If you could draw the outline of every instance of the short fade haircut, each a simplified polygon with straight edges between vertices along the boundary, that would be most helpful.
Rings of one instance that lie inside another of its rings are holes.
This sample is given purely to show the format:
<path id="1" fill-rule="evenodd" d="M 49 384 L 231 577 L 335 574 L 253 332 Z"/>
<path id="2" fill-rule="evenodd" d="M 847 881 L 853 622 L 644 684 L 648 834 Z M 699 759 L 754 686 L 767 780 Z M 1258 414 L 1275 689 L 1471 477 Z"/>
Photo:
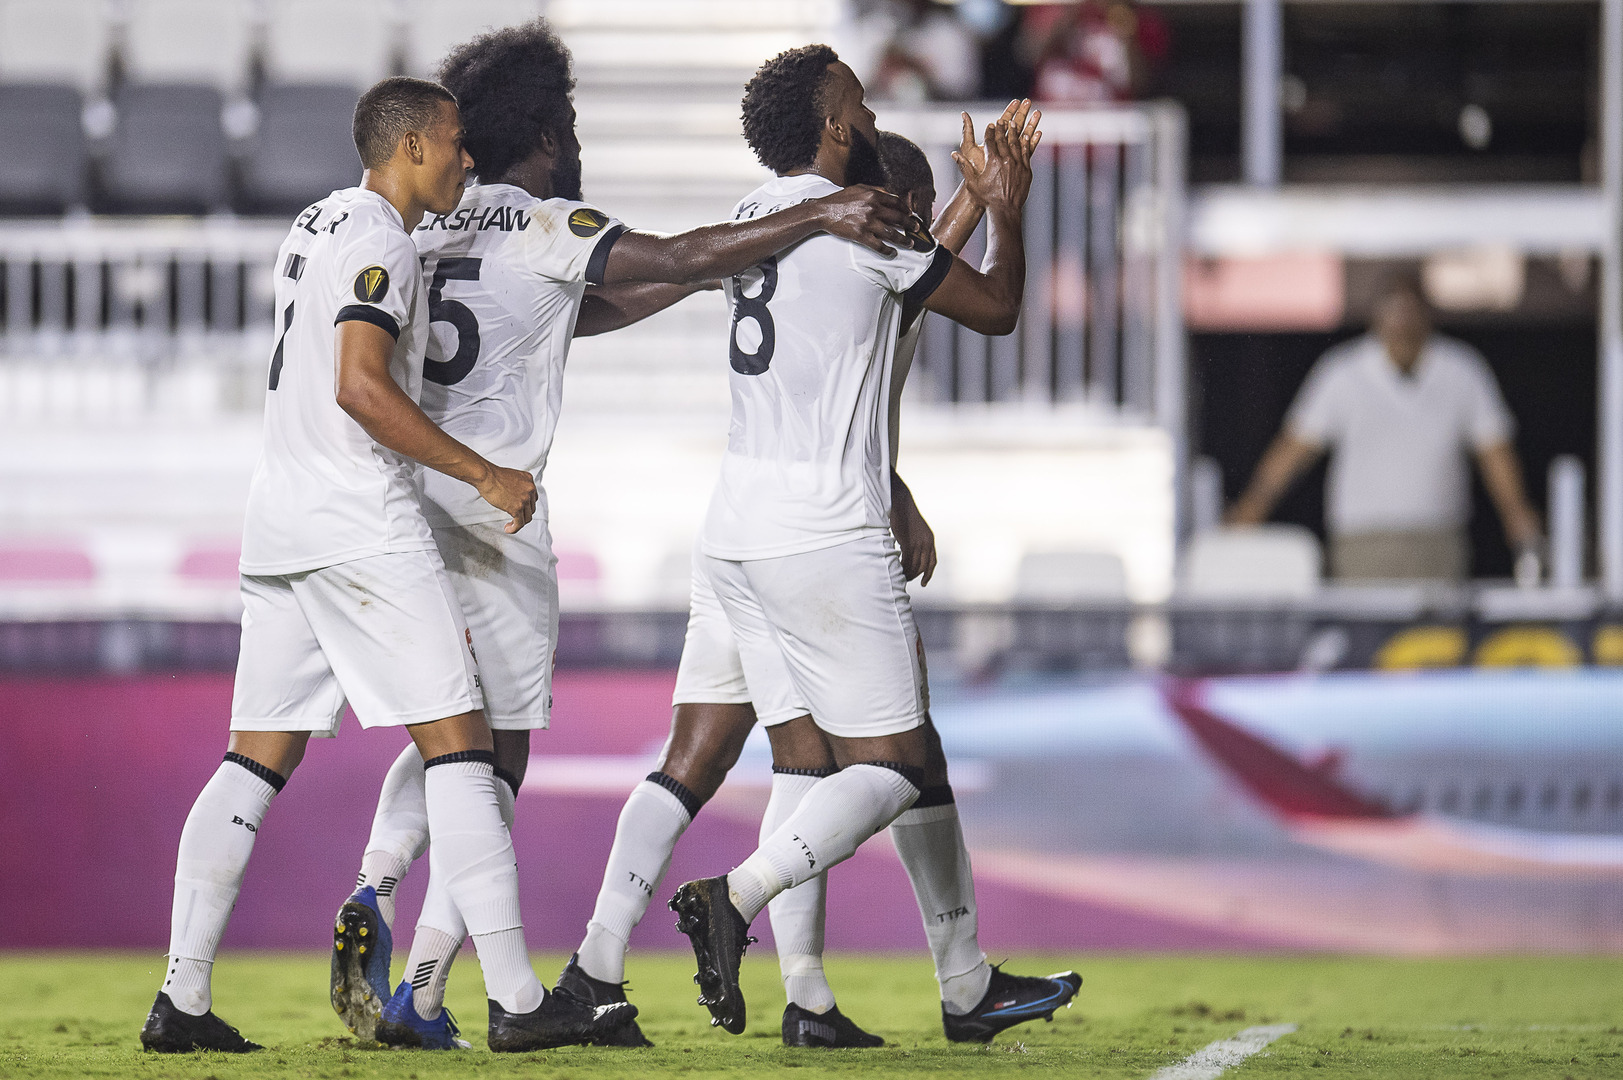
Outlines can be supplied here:
<path id="1" fill-rule="evenodd" d="M 459 100 L 464 128 L 464 145 L 473 159 L 475 174 L 483 181 L 495 180 L 532 153 L 547 135 L 559 140 L 572 128 L 572 92 L 575 86 L 570 51 L 544 19 L 537 18 L 519 25 L 490 31 L 452 50 L 438 69 L 440 80 Z"/>
<path id="2" fill-rule="evenodd" d="M 839 61 L 837 53 L 827 45 L 813 44 L 785 51 L 763 64 L 746 85 L 742 106 L 743 129 L 746 140 L 763 165 L 779 175 L 814 164 L 828 113 L 829 66 Z"/>
<path id="3" fill-rule="evenodd" d="M 458 103 L 452 93 L 438 83 L 404 76 L 395 76 L 380 81 L 363 93 L 356 106 L 352 123 L 352 136 L 363 166 L 368 169 L 381 168 L 391 159 L 401 139 L 410 131 L 423 131 L 434 124 L 441 102 Z"/>
<path id="4" fill-rule="evenodd" d="M 916 144 L 900 134 L 881 130 L 878 134 L 878 149 L 886 180 L 886 188 L 898 197 L 926 188 L 934 190 L 935 185 L 932 171 L 926 155 Z"/>

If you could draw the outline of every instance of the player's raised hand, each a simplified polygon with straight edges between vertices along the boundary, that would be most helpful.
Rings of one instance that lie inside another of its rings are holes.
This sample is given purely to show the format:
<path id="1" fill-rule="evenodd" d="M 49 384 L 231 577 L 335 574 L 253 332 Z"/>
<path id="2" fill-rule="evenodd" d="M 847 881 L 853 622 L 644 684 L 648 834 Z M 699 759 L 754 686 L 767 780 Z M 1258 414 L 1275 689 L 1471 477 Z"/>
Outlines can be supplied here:
<path id="1" fill-rule="evenodd" d="M 478 494 L 496 508 L 510 515 L 512 519 L 504 529 L 509 533 L 516 533 L 532 519 L 536 510 L 538 495 L 534 478 L 528 471 L 509 469 L 492 464 L 484 480 L 475 484 Z"/>
<path id="2" fill-rule="evenodd" d="M 823 228 L 827 233 L 857 242 L 887 256 L 895 254 L 890 244 L 904 244 L 908 242 L 907 221 L 910 215 L 901 199 L 881 189 L 866 185 L 855 185 L 816 200 L 822 216 Z"/>
<path id="3" fill-rule="evenodd" d="M 1030 155 L 1022 129 L 1018 130 L 998 124 L 991 124 L 986 128 L 985 141 L 987 164 L 980 177 L 987 208 L 1000 207 L 1017 210 L 1023 206 L 1029 193 L 1032 177 Z"/>

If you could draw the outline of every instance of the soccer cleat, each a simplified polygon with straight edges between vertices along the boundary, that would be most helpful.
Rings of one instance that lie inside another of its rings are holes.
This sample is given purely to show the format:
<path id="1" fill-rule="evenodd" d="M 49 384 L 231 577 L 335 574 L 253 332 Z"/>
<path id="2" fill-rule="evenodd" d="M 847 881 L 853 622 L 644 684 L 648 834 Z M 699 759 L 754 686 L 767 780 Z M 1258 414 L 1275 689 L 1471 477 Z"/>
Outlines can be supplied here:
<path id="1" fill-rule="evenodd" d="M 712 1023 L 735 1035 L 743 1033 L 746 1023 L 746 1006 L 739 983 L 739 970 L 746 947 L 758 939 L 747 936 L 748 924 L 731 902 L 725 876 L 696 880 L 683 884 L 667 906 L 678 915 L 677 929 L 690 938 L 699 968 L 693 980 L 700 986 L 699 1003 L 705 1005 L 712 1015 Z"/>
<path id="2" fill-rule="evenodd" d="M 885 1039 L 862 1030 L 835 1006 L 823 1014 L 813 1013 L 791 1001 L 784 1012 L 782 1024 L 783 1045 L 791 1047 L 846 1048 L 873 1048 L 885 1046 Z"/>
<path id="3" fill-rule="evenodd" d="M 471 1044 L 458 1038 L 459 1030 L 450 1011 L 442 1006 L 437 1016 L 431 1019 L 424 1019 L 416 1011 L 413 997 L 414 989 L 408 981 L 403 980 L 393 996 L 384 1007 L 376 1027 L 376 1040 L 384 1045 L 437 1050 L 468 1049 Z"/>
<path id="4" fill-rule="evenodd" d="M 591 1007 L 626 1002 L 625 984 L 599 980 L 590 976 L 579 966 L 577 953 L 571 959 L 560 975 L 555 988 L 555 993 L 566 994 Z M 650 1047 L 654 1045 L 643 1033 L 635 1020 L 631 1019 L 621 1026 L 602 1036 L 592 1038 L 587 1045 L 625 1047 Z"/>
<path id="5" fill-rule="evenodd" d="M 243 1038 L 236 1028 L 230 1026 L 210 1011 L 198 1016 L 180 1011 L 165 992 L 159 991 L 139 1035 L 143 1049 L 161 1053 L 184 1053 L 196 1050 L 239 1053 L 261 1050 L 262 1046 Z"/>
<path id="6" fill-rule="evenodd" d="M 1081 986 L 1082 977 L 1073 970 L 1044 977 L 1026 977 L 1007 974 L 994 964 L 987 991 L 976 1008 L 965 1014 L 951 1014 L 943 1007 L 943 1022 L 947 1040 L 955 1042 L 990 1042 L 996 1034 L 1010 1027 L 1039 1018 L 1051 1021 L 1053 1013 L 1058 1007 L 1069 1004 Z"/>
<path id="7" fill-rule="evenodd" d="M 492 1052 L 525 1052 L 571 1045 L 584 1045 L 606 1036 L 619 1027 L 634 1019 L 637 1014 L 636 1006 L 625 1002 L 593 1007 L 567 993 L 546 993 L 540 1005 L 528 1013 L 509 1013 L 493 1000 L 488 1001 L 489 1013 L 488 1046 Z"/>
<path id="8" fill-rule="evenodd" d="M 375 889 L 366 885 L 358 889 L 341 907 L 335 920 L 330 980 L 330 999 L 334 1009 L 349 1030 L 360 1039 L 371 1041 L 377 1038 L 377 1025 L 384 1006 L 390 999 L 389 981 L 393 936 L 379 909 Z"/>

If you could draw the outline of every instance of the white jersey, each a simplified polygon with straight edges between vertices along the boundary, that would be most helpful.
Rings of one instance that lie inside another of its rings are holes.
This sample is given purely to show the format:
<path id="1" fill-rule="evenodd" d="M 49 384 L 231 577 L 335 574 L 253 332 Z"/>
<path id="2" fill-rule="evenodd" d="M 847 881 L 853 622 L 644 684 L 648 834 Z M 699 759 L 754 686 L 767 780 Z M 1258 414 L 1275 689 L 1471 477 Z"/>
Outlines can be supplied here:
<path id="1" fill-rule="evenodd" d="M 413 235 L 429 284 L 430 331 L 421 403 L 426 413 L 445 431 L 497 465 L 531 472 L 539 488 L 560 412 L 564 369 L 585 286 L 600 283 L 610 249 L 625 227 L 602 212 L 579 202 L 537 199 L 516 185 L 490 184 L 469 188 L 454 213 L 426 218 Z M 435 528 L 508 519 L 506 514 L 481 499 L 471 485 L 428 470 L 423 477 L 424 509 Z M 536 518 L 546 524 L 545 492 L 541 494 Z"/>
<path id="2" fill-rule="evenodd" d="M 946 275 L 954 256 L 930 240 L 887 257 L 853 242 L 820 233 L 788 249 L 726 284 L 733 314 L 730 341 L 732 414 L 728 446 L 700 541 L 705 553 L 719 559 L 753 560 L 801 553 L 840 544 L 889 527 L 889 453 L 888 420 L 891 367 L 904 297 L 921 304 Z M 810 174 L 774 178 L 737 205 L 733 219 L 750 219 L 841 190 L 826 178 Z"/>
<path id="3" fill-rule="evenodd" d="M 378 554 L 428 549 L 435 546 L 419 504 L 416 463 L 379 445 L 336 402 L 336 324 L 362 320 L 387 330 L 396 340 L 389 373 L 408 396 L 418 400 L 428 315 L 419 260 L 399 213 L 382 196 L 358 187 L 336 191 L 297 218 L 276 258 L 274 292 L 279 335 L 270 363 L 261 453 L 249 490 L 241 563 L 243 574 L 272 576 L 311 570 Z"/>

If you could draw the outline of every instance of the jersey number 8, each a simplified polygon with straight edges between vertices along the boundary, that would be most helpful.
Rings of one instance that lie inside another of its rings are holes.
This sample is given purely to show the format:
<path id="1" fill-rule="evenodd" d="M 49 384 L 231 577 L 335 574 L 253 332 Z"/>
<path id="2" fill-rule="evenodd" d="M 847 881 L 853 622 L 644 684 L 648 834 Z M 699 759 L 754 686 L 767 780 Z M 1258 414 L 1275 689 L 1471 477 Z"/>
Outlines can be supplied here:
<path id="1" fill-rule="evenodd" d="M 775 293 L 778 281 L 777 258 L 772 256 L 758 265 L 761 275 L 759 293 L 753 297 L 745 295 L 744 274 L 735 275 L 731 280 L 734 302 L 734 306 L 729 345 L 730 366 L 741 375 L 759 376 L 768 370 L 775 350 L 775 325 L 767 305 Z M 759 344 L 753 352 L 745 352 L 739 342 L 739 324 L 745 318 L 752 319 L 758 326 L 760 334 Z"/>
<path id="2" fill-rule="evenodd" d="M 447 280 L 479 281 L 482 262 L 481 258 L 442 258 L 437 265 L 428 291 L 429 323 L 443 322 L 451 324 L 457 332 L 457 348 L 447 361 L 424 359 L 423 378 L 446 387 L 460 382 L 474 367 L 480 351 L 480 332 L 476 317 L 467 306 L 453 299 L 443 299 L 441 294 Z"/>

